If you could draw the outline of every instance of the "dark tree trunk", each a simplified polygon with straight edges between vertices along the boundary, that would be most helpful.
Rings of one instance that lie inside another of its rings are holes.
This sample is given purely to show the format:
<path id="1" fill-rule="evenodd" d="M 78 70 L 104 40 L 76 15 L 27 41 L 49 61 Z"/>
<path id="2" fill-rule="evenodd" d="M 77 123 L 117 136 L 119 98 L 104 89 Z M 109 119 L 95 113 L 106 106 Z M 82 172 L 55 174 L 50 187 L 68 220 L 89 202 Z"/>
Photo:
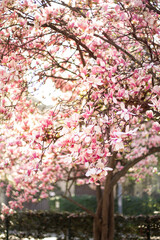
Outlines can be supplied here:
<path id="1" fill-rule="evenodd" d="M 102 212 L 102 200 L 101 191 L 99 187 L 97 189 L 97 204 L 98 202 L 97 206 L 96 217 L 94 219 L 93 226 L 93 230 L 94 240 L 101 240 L 101 230 L 102 224 L 101 226 L 102 220 L 101 214 Z"/>
<path id="2" fill-rule="evenodd" d="M 109 172 L 106 178 L 104 187 L 103 194 L 98 189 L 97 199 L 98 205 L 97 210 L 95 215 L 93 227 L 94 227 L 93 231 L 94 235 L 94 240 L 114 240 L 114 203 L 113 186 L 118 182 L 120 178 L 126 174 L 129 169 L 142 160 L 148 156 L 155 153 L 160 151 L 160 147 L 154 147 L 149 150 L 147 154 L 141 156 L 131 161 L 126 163 L 122 170 L 116 173 L 113 173 L 113 171 Z M 115 154 L 113 154 L 111 158 L 108 159 L 108 166 L 112 168 L 114 170 L 116 165 Z"/>
<path id="3" fill-rule="evenodd" d="M 114 202 L 113 189 L 111 185 L 111 178 L 112 174 L 108 174 L 108 177 L 107 175 L 105 186 L 101 200 L 99 200 L 97 209 L 96 214 L 96 216 L 94 220 L 93 228 L 94 236 L 94 240 L 114 240 Z"/>
<path id="4" fill-rule="evenodd" d="M 115 230 L 114 221 L 114 200 L 113 189 L 110 194 L 109 204 L 109 208 L 108 213 L 109 216 L 108 220 L 109 218 L 108 225 L 109 225 L 108 228 L 108 240 L 113 240 L 114 238 L 114 228 Z"/>

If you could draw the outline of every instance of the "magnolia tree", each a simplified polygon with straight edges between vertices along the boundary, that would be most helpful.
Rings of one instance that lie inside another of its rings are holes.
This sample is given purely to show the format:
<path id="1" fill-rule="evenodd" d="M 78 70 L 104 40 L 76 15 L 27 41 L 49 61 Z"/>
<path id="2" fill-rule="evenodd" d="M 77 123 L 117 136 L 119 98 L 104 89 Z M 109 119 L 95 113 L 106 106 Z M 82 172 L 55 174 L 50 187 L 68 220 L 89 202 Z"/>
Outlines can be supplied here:
<path id="1" fill-rule="evenodd" d="M 75 1 L 47 0 L 11 0 L 2 0 L 0 8 L 0 77 L 1 81 L 0 90 L 0 103 L 1 133 L 0 137 L 1 161 L 0 165 L 1 187 L 6 187 L 6 195 L 12 197 L 7 206 L 3 205 L 3 213 L 7 214 L 18 208 L 22 208 L 24 202 L 29 201 L 35 202 L 38 198 L 46 198 L 49 192 L 54 190 L 55 182 L 61 179 L 96 185 L 98 206 L 95 214 L 86 209 L 94 218 L 94 240 L 112 240 L 114 236 L 114 221 L 113 188 L 120 179 L 136 167 L 140 175 L 151 172 L 157 161 L 155 156 L 160 150 L 160 125 L 159 121 L 160 113 L 160 71 L 159 64 L 160 44 L 159 40 L 160 22 L 159 18 L 160 10 L 158 0 L 114 0 Z M 32 100 L 40 86 L 45 84 L 48 80 L 53 83 L 56 90 L 51 91 L 52 105 L 42 111 Z"/>

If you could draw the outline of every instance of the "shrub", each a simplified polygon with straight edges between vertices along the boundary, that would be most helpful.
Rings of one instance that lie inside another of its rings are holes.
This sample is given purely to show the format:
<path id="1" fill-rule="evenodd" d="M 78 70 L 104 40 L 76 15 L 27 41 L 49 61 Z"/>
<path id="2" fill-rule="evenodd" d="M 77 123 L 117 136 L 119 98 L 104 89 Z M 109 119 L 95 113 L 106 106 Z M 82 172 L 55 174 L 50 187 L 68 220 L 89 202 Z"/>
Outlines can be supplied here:
<path id="1" fill-rule="evenodd" d="M 155 194 L 153 194 L 150 196 L 146 194 L 142 196 L 142 198 L 134 196 L 123 196 L 123 215 L 133 216 L 142 214 L 143 215 L 153 215 L 155 211 L 160 211 L 160 194 L 156 194 L 156 196 L 155 198 Z M 115 210 L 116 214 L 118 212 L 117 199 L 115 201 Z"/>

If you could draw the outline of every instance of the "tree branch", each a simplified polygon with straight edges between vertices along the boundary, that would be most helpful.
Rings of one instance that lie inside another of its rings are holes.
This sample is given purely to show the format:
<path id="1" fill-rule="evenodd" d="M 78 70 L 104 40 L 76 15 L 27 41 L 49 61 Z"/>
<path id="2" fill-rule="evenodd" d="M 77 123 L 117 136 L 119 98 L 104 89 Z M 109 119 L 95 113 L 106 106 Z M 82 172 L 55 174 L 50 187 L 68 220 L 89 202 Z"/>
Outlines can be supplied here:
<path id="1" fill-rule="evenodd" d="M 82 61 L 83 67 L 87 64 L 86 63 L 84 59 L 83 54 L 81 50 L 79 45 L 77 45 L 77 47 L 79 51 L 80 56 Z"/>
<path id="2" fill-rule="evenodd" d="M 70 10 L 79 14 L 85 18 L 86 18 L 86 15 L 79 10 L 81 9 L 77 7 L 73 7 L 67 4 L 63 1 L 62 0 L 62 5 L 66 7 L 70 8 Z"/>
<path id="3" fill-rule="evenodd" d="M 86 51 L 89 55 L 91 58 L 96 59 L 98 58 L 94 55 L 94 53 L 80 40 L 82 39 L 78 39 L 73 33 L 67 32 L 67 29 L 60 29 L 57 27 L 52 23 L 45 23 L 40 26 L 42 27 L 48 27 L 55 31 L 56 32 L 61 34 L 67 38 L 71 39 L 78 45 L 76 46 L 81 46 L 82 48 L 86 50 Z M 16 11 L 19 16 L 25 19 L 29 18 L 27 17 L 29 16 L 22 16 L 24 15 L 20 12 Z M 35 25 L 31 22 L 27 22 L 28 25 L 33 26 Z M 34 21 L 34 17 L 33 19 L 29 19 L 33 21 Z M 67 6 L 69 7 L 68 4 Z M 70 8 L 72 8 L 71 6 Z M 73 9 L 75 9 L 74 7 Z"/>
<path id="4" fill-rule="evenodd" d="M 111 182 L 111 186 L 113 186 L 118 182 L 120 178 L 126 174 L 129 169 L 142 160 L 148 156 L 155 153 L 160 152 L 160 147 L 154 147 L 150 149 L 149 149 L 148 153 L 143 155 L 142 156 L 135 159 L 126 164 L 122 170 L 116 173 L 113 177 Z"/>
<path id="5" fill-rule="evenodd" d="M 89 56 L 95 59 L 97 59 L 97 58 L 91 50 L 83 43 L 82 42 L 79 38 L 78 40 L 75 35 L 66 31 L 67 30 L 60 29 L 56 27 L 53 23 L 46 23 L 40 26 L 44 27 L 48 27 L 52 29 L 58 33 L 60 33 L 67 38 L 71 39 L 76 42 L 77 46 L 79 46 L 79 45 L 86 50 L 87 53 L 88 51 Z"/>
<path id="6" fill-rule="evenodd" d="M 95 218 L 96 217 L 95 213 L 85 207 L 71 198 L 68 197 L 64 195 L 61 195 L 61 196 L 74 204 L 79 207 L 86 212 Z"/>
<path id="7" fill-rule="evenodd" d="M 160 14 L 160 10 L 153 6 L 150 2 L 149 0 L 147 5 L 146 3 L 146 7 L 147 7 L 151 10 L 157 13 L 158 14 Z"/>
<path id="8" fill-rule="evenodd" d="M 97 34 L 94 34 L 95 36 L 100 38 L 106 42 L 107 42 L 113 46 L 119 51 L 119 50 L 123 52 L 125 54 L 132 60 L 138 64 L 140 66 L 142 66 L 141 62 L 134 57 L 134 56 L 124 49 L 118 45 L 104 32 L 103 31 L 103 36 L 104 34 L 105 38 Z"/>

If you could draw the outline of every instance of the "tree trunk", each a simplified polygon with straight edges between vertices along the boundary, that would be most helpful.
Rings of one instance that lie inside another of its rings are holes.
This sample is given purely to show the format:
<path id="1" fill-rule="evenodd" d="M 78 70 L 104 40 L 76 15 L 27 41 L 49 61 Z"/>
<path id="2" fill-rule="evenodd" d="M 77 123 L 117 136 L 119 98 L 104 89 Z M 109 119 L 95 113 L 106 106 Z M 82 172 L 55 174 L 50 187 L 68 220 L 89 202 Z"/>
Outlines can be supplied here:
<path id="1" fill-rule="evenodd" d="M 101 240 L 101 224 L 100 219 L 99 219 L 95 217 L 94 219 L 93 226 L 93 232 L 94 240 Z"/>
<path id="2" fill-rule="evenodd" d="M 98 185 L 97 190 L 97 204 L 98 202 L 97 206 L 96 217 L 94 218 L 93 227 L 93 232 L 94 240 L 101 240 L 101 222 L 102 216 L 101 218 L 102 210 L 102 197 L 100 188 Z"/>
<path id="3" fill-rule="evenodd" d="M 100 199 L 102 200 L 98 202 L 98 208 L 97 206 L 96 216 L 94 220 L 93 226 L 94 240 L 114 240 L 114 200 L 113 189 L 110 183 L 111 183 L 111 178 L 112 174 L 109 175 L 111 176 L 107 176 L 105 186 L 105 188 L 103 192 L 103 197 Z"/>
<path id="4" fill-rule="evenodd" d="M 108 240 L 113 240 L 114 238 L 114 228 L 115 230 L 114 221 L 114 200 L 113 189 L 110 194 L 109 205 L 108 216 L 109 214 L 108 223 L 109 226 L 108 227 Z"/>

